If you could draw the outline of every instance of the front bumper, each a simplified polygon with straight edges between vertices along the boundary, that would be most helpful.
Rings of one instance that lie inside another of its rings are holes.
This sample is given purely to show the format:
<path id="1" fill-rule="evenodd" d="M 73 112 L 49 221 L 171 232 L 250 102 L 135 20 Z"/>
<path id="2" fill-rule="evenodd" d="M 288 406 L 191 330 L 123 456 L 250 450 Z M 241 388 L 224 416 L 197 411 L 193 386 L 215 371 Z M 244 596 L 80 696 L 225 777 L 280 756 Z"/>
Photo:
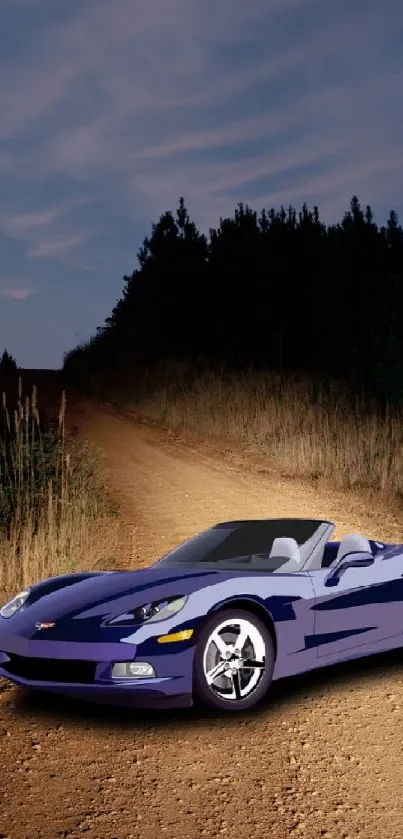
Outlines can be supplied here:
<path id="1" fill-rule="evenodd" d="M 178 644 L 177 652 L 168 654 L 148 655 L 146 659 L 154 668 L 157 675 L 151 678 L 111 678 L 112 664 L 119 661 L 145 660 L 135 645 L 124 643 L 101 643 L 34 640 L 27 640 L 22 637 L 9 635 L 7 639 L 0 639 L 0 676 L 20 686 L 64 695 L 88 701 L 130 707 L 178 708 L 192 706 L 192 675 L 194 648 L 188 644 Z"/>

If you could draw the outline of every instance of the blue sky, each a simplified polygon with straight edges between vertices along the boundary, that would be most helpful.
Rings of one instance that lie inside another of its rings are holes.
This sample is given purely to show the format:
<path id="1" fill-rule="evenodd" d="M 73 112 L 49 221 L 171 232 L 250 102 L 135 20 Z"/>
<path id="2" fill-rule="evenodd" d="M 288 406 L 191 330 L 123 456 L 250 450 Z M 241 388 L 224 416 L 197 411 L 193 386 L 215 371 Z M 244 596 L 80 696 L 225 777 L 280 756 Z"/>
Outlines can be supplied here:
<path id="1" fill-rule="evenodd" d="M 202 231 L 218 224 L 221 215 L 230 214 L 241 199 L 256 209 L 284 205 L 318 204 L 324 222 L 338 221 L 354 192 L 374 209 L 376 222 L 383 223 L 392 207 L 403 217 L 403 49 L 403 8 L 401 0 L 319 0 L 105 0 L 1 0 L 0 43 L 0 348 L 5 345 L 23 367 L 59 367 L 64 353 L 100 326 L 122 292 L 122 275 L 135 269 L 137 252 L 150 227 L 166 209 L 174 210 L 183 194 L 190 214 Z"/>

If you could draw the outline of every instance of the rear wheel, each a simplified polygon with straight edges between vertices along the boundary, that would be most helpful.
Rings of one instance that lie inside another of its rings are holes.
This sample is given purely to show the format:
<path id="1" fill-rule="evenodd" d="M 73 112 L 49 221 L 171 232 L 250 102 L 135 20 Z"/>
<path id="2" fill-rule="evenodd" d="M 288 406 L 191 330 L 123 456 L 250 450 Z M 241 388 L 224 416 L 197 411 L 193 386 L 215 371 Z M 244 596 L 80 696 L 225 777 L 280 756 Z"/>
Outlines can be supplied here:
<path id="1" fill-rule="evenodd" d="M 194 666 L 194 692 L 199 699 L 208 706 L 230 711 L 246 710 L 259 702 L 266 694 L 272 679 L 275 659 L 274 643 L 271 634 L 263 622 L 252 613 L 245 610 L 228 609 L 211 616 L 206 622 L 201 631 L 196 648 Z"/>

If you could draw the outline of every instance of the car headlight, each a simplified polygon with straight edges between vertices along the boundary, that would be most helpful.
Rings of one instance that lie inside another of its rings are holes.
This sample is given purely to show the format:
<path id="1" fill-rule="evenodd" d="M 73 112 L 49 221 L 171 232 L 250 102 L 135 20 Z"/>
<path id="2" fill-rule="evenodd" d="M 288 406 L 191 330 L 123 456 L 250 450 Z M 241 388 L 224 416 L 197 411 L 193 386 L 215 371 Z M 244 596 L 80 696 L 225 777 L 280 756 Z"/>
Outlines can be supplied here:
<path id="1" fill-rule="evenodd" d="M 0 613 L 1 617 L 5 618 L 9 618 L 19 610 L 25 603 L 30 593 L 30 589 L 26 589 L 16 595 L 9 601 L 0 609 Z"/>
<path id="2" fill-rule="evenodd" d="M 188 595 L 178 597 L 164 598 L 163 600 L 147 603 L 131 611 L 114 618 L 106 622 L 107 625 L 141 625 L 145 623 L 155 622 L 164 620 L 179 612 L 184 606 L 188 599 Z"/>

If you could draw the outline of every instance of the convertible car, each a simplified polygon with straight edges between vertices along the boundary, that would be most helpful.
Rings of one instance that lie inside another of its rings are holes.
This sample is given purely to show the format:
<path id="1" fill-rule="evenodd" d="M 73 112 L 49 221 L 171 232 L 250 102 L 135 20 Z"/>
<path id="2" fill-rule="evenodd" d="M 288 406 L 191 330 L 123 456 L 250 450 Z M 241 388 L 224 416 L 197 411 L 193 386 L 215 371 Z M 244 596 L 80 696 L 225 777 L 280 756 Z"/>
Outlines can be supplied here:
<path id="1" fill-rule="evenodd" d="M 386 544 L 353 534 L 331 542 L 334 525 L 327 521 L 287 518 L 219 523 L 180 545 L 150 567 L 139 570 L 67 574 L 43 580 L 15 596 L 0 611 L 0 676 L 22 686 L 113 704 L 143 707 L 190 707 L 195 700 L 222 710 L 244 710 L 261 701 L 273 680 L 343 661 L 403 646 L 403 545 Z"/>

